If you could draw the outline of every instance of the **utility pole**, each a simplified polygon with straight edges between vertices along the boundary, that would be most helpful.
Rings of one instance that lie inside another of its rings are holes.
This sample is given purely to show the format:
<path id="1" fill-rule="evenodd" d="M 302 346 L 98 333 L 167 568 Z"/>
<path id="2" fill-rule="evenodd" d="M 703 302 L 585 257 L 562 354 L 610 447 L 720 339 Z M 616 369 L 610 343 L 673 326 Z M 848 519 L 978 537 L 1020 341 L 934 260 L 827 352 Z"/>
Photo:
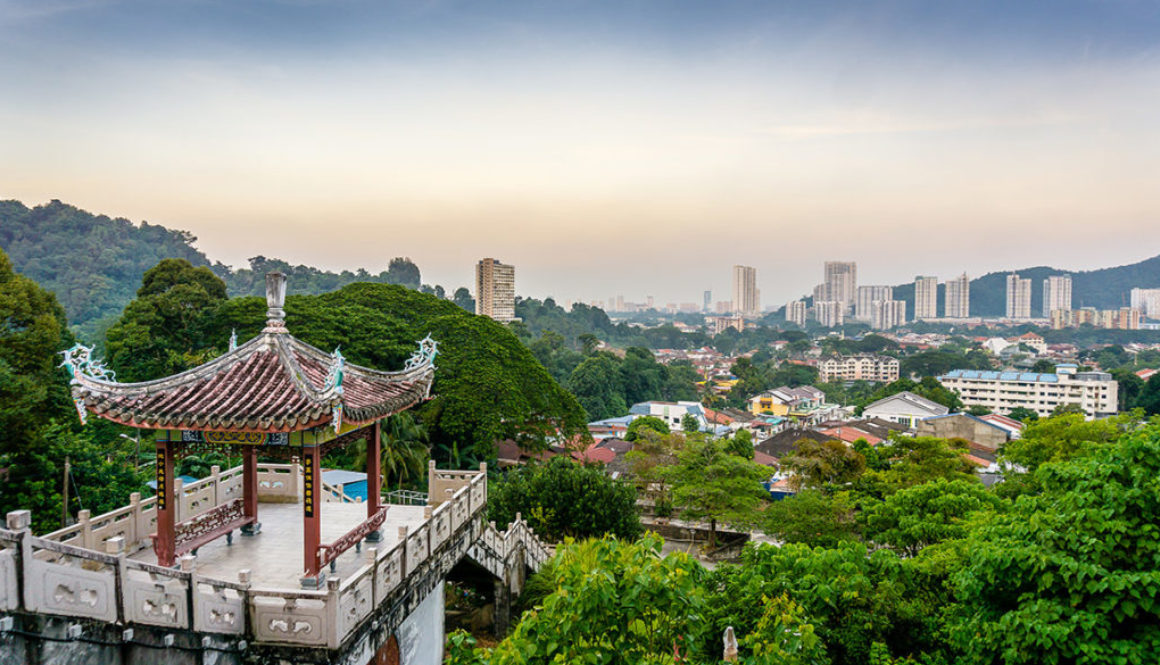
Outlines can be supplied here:
<path id="1" fill-rule="evenodd" d="M 64 465 L 63 480 L 63 498 L 62 507 L 61 528 L 68 527 L 69 519 L 68 507 L 69 501 L 69 492 L 70 462 L 69 457 L 66 456 Z"/>

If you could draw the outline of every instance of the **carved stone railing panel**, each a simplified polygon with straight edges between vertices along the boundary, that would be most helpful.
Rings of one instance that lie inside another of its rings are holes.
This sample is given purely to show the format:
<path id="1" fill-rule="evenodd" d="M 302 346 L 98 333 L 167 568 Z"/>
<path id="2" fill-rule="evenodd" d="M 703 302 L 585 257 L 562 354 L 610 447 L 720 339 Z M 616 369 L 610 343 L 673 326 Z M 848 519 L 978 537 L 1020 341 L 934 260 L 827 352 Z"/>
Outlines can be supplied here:
<path id="1" fill-rule="evenodd" d="M 268 590 L 250 589 L 250 601 L 251 625 L 255 641 L 324 647 L 330 643 L 329 634 L 331 628 L 327 594 L 322 592 L 311 594 L 306 592 L 292 593 Z"/>
<path id="2" fill-rule="evenodd" d="M 260 502 L 289 503 L 296 503 L 298 499 L 299 464 L 258 464 L 258 496 Z"/>
<path id="3" fill-rule="evenodd" d="M 405 548 L 407 557 L 406 564 L 406 570 L 409 572 L 414 570 L 428 557 L 429 539 L 429 527 L 427 523 L 424 523 L 408 534 L 405 543 Z"/>
<path id="4" fill-rule="evenodd" d="M 435 467 L 435 462 L 431 460 L 429 464 L 428 483 L 428 499 L 431 505 L 435 507 L 448 500 L 461 488 L 468 486 L 473 478 L 479 474 L 475 471 L 451 470 L 440 470 Z M 481 469 L 486 469 L 486 465 L 481 465 Z"/>
<path id="5" fill-rule="evenodd" d="M 218 506 L 217 495 L 217 478 L 215 474 L 186 485 L 178 478 L 174 480 L 174 494 L 178 497 L 177 508 L 177 520 L 185 520 Z"/>
<path id="6" fill-rule="evenodd" d="M 444 503 L 435 509 L 432 513 L 430 522 L 431 526 L 430 546 L 433 550 L 437 548 L 450 537 L 451 531 L 451 523 L 450 504 Z"/>
<path id="7" fill-rule="evenodd" d="M 471 480 L 470 489 L 471 496 L 470 503 L 471 510 L 475 511 L 485 506 L 487 497 L 486 490 L 487 485 L 486 480 L 486 474 L 479 474 Z"/>
<path id="8" fill-rule="evenodd" d="M 194 629 L 201 632 L 242 635 L 245 633 L 245 615 L 246 605 L 245 588 L 239 585 L 228 584 L 202 579 L 195 584 L 194 607 Z"/>
<path id="9" fill-rule="evenodd" d="M 132 568 L 126 568 L 122 583 L 122 596 L 124 604 L 124 616 L 126 621 L 142 624 L 187 629 L 191 627 L 188 611 L 189 603 L 190 574 L 171 570 L 164 573 Z"/>
<path id="10" fill-rule="evenodd" d="M 470 497 L 468 491 L 468 487 L 465 485 L 458 490 L 452 497 L 450 501 L 451 508 L 452 530 L 457 530 L 466 522 L 469 511 L 469 503 Z"/>
<path id="11" fill-rule="evenodd" d="M 234 499 L 239 499 L 243 498 L 244 490 L 244 471 L 243 467 L 239 466 L 230 469 L 226 471 L 220 472 L 215 493 L 215 504 L 220 505 Z"/>
<path id="12" fill-rule="evenodd" d="M 385 552 L 379 553 L 376 558 L 375 583 L 375 590 L 374 601 L 376 606 L 384 602 L 388 595 L 402 583 L 404 575 L 404 548 L 402 543 L 398 543 Z"/>
<path id="13" fill-rule="evenodd" d="M 21 534 L 0 529 L 0 611 L 11 611 L 20 608 L 19 567 L 19 556 L 21 545 Z"/>
<path id="14" fill-rule="evenodd" d="M 24 566 L 26 607 L 29 611 L 102 620 L 115 623 L 119 618 L 116 593 L 118 581 L 117 557 L 32 537 L 25 537 L 22 556 Z"/>
<path id="15" fill-rule="evenodd" d="M 339 644 L 364 621 L 371 613 L 374 608 L 374 566 L 366 566 L 354 576 L 350 583 L 344 584 L 338 594 L 337 605 L 337 628 L 335 636 Z"/>

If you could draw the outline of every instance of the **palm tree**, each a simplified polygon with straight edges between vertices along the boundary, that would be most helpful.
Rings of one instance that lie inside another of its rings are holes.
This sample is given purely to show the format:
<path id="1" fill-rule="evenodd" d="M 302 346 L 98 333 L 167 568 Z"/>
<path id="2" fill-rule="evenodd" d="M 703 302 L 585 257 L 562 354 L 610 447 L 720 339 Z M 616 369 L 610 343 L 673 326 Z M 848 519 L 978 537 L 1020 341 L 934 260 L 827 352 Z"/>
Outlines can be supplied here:
<path id="1" fill-rule="evenodd" d="M 409 412 L 403 412 L 383 420 L 381 430 L 381 470 L 384 480 L 383 489 L 400 489 L 405 484 L 413 485 L 425 475 L 429 455 L 427 428 Z M 355 447 L 355 468 L 366 468 L 366 443 L 361 441 Z"/>

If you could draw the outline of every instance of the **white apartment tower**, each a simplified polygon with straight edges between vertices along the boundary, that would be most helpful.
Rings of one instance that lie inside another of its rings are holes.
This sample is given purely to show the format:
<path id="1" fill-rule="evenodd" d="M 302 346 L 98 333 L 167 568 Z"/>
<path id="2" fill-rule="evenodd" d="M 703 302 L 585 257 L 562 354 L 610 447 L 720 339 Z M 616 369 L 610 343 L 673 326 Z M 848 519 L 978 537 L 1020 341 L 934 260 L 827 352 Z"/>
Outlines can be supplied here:
<path id="1" fill-rule="evenodd" d="M 889 286 L 859 286 L 857 289 L 857 295 L 855 307 L 855 318 L 860 321 L 869 322 L 872 316 L 872 309 L 875 303 L 893 299 L 893 289 Z"/>
<path id="2" fill-rule="evenodd" d="M 857 283 L 856 274 L 856 262 L 826 261 L 824 265 L 824 270 L 826 294 L 828 300 L 841 302 L 848 308 L 855 304 Z"/>
<path id="3" fill-rule="evenodd" d="M 756 315 L 759 311 L 759 296 L 756 284 L 756 269 L 748 266 L 736 265 L 733 268 L 733 298 L 732 303 L 733 313 L 743 315 Z"/>
<path id="4" fill-rule="evenodd" d="M 1012 273 L 1007 276 L 1006 301 L 1006 318 L 1016 320 L 1031 318 L 1031 291 L 1032 287 L 1030 278 L 1020 278 L 1018 274 Z"/>
<path id="5" fill-rule="evenodd" d="M 945 317 L 950 318 L 969 318 L 970 281 L 965 273 L 960 276 L 946 282 L 945 305 Z"/>
<path id="6" fill-rule="evenodd" d="M 476 280 L 475 311 L 477 315 L 487 316 L 499 322 L 507 323 L 515 320 L 514 303 L 514 266 L 501 263 L 498 259 L 486 258 L 478 262 L 476 269 Z"/>
<path id="7" fill-rule="evenodd" d="M 820 325 L 826 327 L 839 327 L 843 325 L 846 306 L 844 303 L 837 301 L 818 301 L 814 303 L 814 316 Z"/>
<path id="8" fill-rule="evenodd" d="M 1044 318 L 1050 318 L 1052 312 L 1057 310 L 1068 311 L 1072 310 L 1072 281 L 1069 275 L 1050 276 L 1045 279 L 1043 285 L 1043 314 Z"/>
<path id="9" fill-rule="evenodd" d="M 786 308 L 786 320 L 799 326 L 804 328 L 807 315 L 806 301 L 800 300 L 787 303 Z"/>
<path id="10" fill-rule="evenodd" d="M 914 316 L 916 320 L 934 319 L 938 317 L 937 297 L 938 291 L 938 282 L 937 277 L 929 276 L 918 276 L 915 280 L 915 303 Z"/>
<path id="11" fill-rule="evenodd" d="M 906 302 L 901 300 L 888 300 L 875 303 L 872 310 L 871 328 L 879 330 L 886 330 L 906 324 Z"/>
<path id="12" fill-rule="evenodd" d="M 1139 311 L 1142 315 L 1152 319 L 1156 319 L 1160 318 L 1160 289 L 1152 288 L 1148 289 L 1138 288 L 1132 288 L 1130 294 L 1130 304 L 1131 308 Z"/>

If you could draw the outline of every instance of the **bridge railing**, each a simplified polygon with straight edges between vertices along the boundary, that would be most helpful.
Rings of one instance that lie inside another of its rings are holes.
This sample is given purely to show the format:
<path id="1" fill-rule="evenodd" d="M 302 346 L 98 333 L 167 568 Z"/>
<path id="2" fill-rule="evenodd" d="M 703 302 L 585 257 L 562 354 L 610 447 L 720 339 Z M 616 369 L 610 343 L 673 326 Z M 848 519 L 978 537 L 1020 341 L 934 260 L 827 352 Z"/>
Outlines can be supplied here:
<path id="1" fill-rule="evenodd" d="M 252 588 L 248 571 L 239 571 L 237 581 L 213 579 L 198 574 L 194 555 L 182 557 L 180 569 L 172 569 L 128 559 L 130 542 L 140 546 L 146 501 L 135 498 L 131 505 L 39 538 L 29 531 L 31 517 L 27 510 L 8 513 L 8 529 L 0 529 L 0 611 L 23 611 L 82 618 L 124 625 L 139 625 L 235 636 L 253 643 L 336 649 L 363 626 L 376 610 L 407 589 L 410 576 L 427 577 L 432 565 L 445 572 L 480 534 L 480 516 L 486 504 L 486 472 L 455 473 L 456 487 L 413 528 L 401 527 L 391 546 L 363 548 L 364 563 L 346 579 L 330 578 L 325 590 Z M 228 488 L 217 473 L 208 480 L 190 484 L 188 497 L 210 496 L 205 487 Z M 228 491 L 220 496 L 229 502 L 234 499 Z M 94 543 L 95 547 L 80 546 L 84 542 Z"/>

